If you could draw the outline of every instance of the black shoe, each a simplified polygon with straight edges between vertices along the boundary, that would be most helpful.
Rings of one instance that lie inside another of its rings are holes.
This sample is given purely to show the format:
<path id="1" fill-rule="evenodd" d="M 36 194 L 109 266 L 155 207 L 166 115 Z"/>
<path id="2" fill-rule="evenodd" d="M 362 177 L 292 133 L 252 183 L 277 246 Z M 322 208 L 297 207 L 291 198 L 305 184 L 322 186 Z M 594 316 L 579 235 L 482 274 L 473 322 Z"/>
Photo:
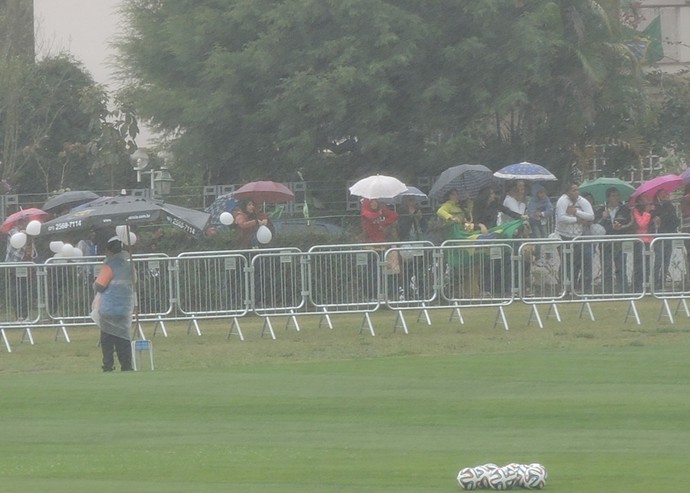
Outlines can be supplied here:
<path id="1" fill-rule="evenodd" d="M 102 367 L 102 371 L 105 372 L 110 372 L 114 371 L 114 368 L 111 367 L 111 368 Z"/>

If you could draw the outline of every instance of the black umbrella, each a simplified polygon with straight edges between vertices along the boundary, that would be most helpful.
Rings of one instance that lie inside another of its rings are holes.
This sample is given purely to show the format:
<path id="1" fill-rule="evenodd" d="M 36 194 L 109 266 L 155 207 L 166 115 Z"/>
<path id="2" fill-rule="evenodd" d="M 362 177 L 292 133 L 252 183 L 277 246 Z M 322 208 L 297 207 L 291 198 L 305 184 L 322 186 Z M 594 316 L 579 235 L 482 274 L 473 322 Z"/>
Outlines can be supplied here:
<path id="1" fill-rule="evenodd" d="M 138 197 L 122 195 L 105 200 L 99 200 L 91 204 L 86 204 L 42 225 L 42 233 L 51 234 L 121 225 L 131 225 L 151 223 L 162 219 L 192 235 L 200 236 L 208 223 L 210 217 L 208 213 L 171 204 L 161 203 Z"/>
<path id="2" fill-rule="evenodd" d="M 93 200 L 99 198 L 97 194 L 91 191 L 67 191 L 48 199 L 41 208 L 43 210 L 47 212 L 52 212 L 59 209 L 69 209 L 76 206 Z"/>
<path id="3" fill-rule="evenodd" d="M 456 190 L 462 192 L 471 198 L 475 198 L 480 189 L 493 183 L 493 173 L 490 169 L 482 165 L 462 164 L 447 169 L 438 177 L 428 195 L 438 200 L 442 200 L 449 191 Z"/>

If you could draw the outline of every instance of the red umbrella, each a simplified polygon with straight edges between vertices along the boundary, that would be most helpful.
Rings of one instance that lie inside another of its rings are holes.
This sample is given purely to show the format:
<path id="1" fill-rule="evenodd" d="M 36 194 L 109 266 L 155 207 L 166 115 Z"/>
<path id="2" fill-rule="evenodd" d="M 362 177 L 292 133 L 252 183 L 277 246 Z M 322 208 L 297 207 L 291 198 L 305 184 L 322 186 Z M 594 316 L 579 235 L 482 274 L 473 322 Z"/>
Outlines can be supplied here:
<path id="1" fill-rule="evenodd" d="M 245 184 L 233 193 L 233 197 L 240 200 L 252 200 L 258 203 L 282 203 L 294 200 L 294 193 L 283 184 L 271 181 L 256 181 Z"/>
<path id="2" fill-rule="evenodd" d="M 47 212 L 37 208 L 31 208 L 27 209 L 23 209 L 8 216 L 0 227 L 0 233 L 6 233 L 8 232 L 19 223 L 23 221 L 29 222 L 33 220 L 37 220 L 42 219 L 49 215 Z"/>
<path id="3" fill-rule="evenodd" d="M 635 203 L 637 198 L 644 195 L 652 197 L 662 190 L 670 192 L 674 191 L 683 185 L 683 177 L 676 175 L 670 174 L 668 175 L 658 176 L 641 184 L 630 196 L 630 202 Z"/>

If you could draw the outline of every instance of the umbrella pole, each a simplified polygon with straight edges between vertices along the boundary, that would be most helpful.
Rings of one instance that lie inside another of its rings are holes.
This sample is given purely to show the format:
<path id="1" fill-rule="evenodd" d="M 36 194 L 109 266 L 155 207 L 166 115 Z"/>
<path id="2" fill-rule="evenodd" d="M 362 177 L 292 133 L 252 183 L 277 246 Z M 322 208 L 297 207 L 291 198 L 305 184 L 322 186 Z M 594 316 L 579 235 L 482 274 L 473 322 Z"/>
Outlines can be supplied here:
<path id="1" fill-rule="evenodd" d="M 135 270 L 132 255 L 131 246 L 129 241 L 130 235 L 130 228 L 129 224 L 125 224 L 127 241 L 123 242 L 127 248 L 129 254 L 129 258 L 132 268 L 132 281 L 134 301 L 134 325 L 133 329 L 139 336 L 141 340 L 145 339 L 139 320 L 139 310 L 138 287 L 138 277 Z M 131 334 L 131 338 L 134 339 L 134 334 Z"/>

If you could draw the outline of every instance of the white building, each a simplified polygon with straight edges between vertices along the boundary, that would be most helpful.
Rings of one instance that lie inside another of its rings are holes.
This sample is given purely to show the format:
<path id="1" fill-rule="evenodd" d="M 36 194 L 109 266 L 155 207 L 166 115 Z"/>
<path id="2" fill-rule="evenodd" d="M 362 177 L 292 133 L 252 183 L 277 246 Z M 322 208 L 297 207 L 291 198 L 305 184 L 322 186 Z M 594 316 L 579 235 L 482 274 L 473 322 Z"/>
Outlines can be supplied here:
<path id="1" fill-rule="evenodd" d="M 643 18 L 638 28 L 640 30 L 644 29 L 659 16 L 661 20 L 661 34 L 664 57 L 654 65 L 667 73 L 675 73 L 690 69 L 690 0 L 644 0 L 639 2 L 639 12 Z"/>

